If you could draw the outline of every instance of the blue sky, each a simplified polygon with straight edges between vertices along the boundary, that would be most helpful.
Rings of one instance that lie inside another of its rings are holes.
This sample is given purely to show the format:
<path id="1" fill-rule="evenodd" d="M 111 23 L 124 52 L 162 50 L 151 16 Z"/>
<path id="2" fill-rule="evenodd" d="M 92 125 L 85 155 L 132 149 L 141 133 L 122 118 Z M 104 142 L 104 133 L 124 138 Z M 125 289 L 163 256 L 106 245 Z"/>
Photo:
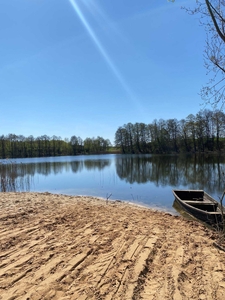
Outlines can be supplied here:
<path id="1" fill-rule="evenodd" d="M 174 3 L 161 0 L 1 0 L 0 7 L 0 96 L 1 102 L 0 135 L 12 133 L 36 137 L 45 134 L 49 136 L 57 135 L 64 139 L 76 135 L 82 138 L 102 136 L 110 139 L 113 143 L 115 133 L 118 127 L 129 122 L 133 123 L 137 122 L 150 123 L 155 119 L 185 118 L 190 114 L 196 114 L 203 106 L 199 93 L 201 88 L 208 80 L 204 66 L 203 56 L 205 41 L 205 33 L 196 16 L 191 16 L 179 7 L 193 5 L 196 0 L 178 0 Z"/>

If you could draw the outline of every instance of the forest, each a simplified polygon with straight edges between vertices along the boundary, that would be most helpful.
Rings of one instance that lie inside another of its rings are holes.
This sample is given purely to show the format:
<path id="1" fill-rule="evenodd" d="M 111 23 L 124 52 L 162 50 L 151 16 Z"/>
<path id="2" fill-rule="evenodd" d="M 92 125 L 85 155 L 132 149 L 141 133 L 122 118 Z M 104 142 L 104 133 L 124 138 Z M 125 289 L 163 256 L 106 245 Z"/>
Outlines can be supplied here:
<path id="1" fill-rule="evenodd" d="M 185 119 L 178 121 L 177 119 L 159 120 L 153 120 L 151 124 L 137 123 L 133 124 L 129 123 L 119 127 L 115 134 L 115 144 L 114 148 L 109 140 L 99 136 L 96 138 L 87 138 L 83 140 L 78 136 L 73 135 L 70 139 L 66 138 L 64 140 L 60 137 L 43 135 L 35 138 L 31 134 L 28 138 L 22 135 L 10 134 L 0 136 L 0 159 L 11 158 L 41 157 L 52 156 L 74 155 L 87 154 L 99 154 L 119 151 L 121 153 L 151 153 L 155 154 L 176 153 L 188 153 L 220 151 L 225 150 L 225 114 L 221 111 L 202 110 L 195 115 L 191 114 Z"/>
<path id="2" fill-rule="evenodd" d="M 44 135 L 35 138 L 31 135 L 28 137 L 24 137 L 23 135 L 10 134 L 6 135 L 0 135 L 0 158 L 4 159 L 7 158 L 15 158 L 38 157 L 58 156 L 75 155 L 84 154 L 99 153 L 103 153 L 107 152 L 112 143 L 108 140 L 98 136 L 97 138 L 87 138 L 83 140 L 79 137 L 73 136 L 69 139 L 64 139 L 64 140 L 60 137 L 55 136 L 51 137 Z"/>
<path id="3" fill-rule="evenodd" d="M 214 151 L 220 151 L 224 150 L 225 142 L 225 114 L 219 110 L 214 111 L 206 110 L 202 110 L 195 115 L 191 114 L 185 119 L 179 121 L 176 119 L 162 120 L 164 119 L 156 120 L 149 124 L 139 123 L 134 124 L 130 123 L 126 124 L 118 128 L 115 135 L 115 143 L 116 147 L 119 147 L 122 153 L 153 153 L 157 154 L 170 153 L 182 153 L 180 152 L 190 153 Z"/>

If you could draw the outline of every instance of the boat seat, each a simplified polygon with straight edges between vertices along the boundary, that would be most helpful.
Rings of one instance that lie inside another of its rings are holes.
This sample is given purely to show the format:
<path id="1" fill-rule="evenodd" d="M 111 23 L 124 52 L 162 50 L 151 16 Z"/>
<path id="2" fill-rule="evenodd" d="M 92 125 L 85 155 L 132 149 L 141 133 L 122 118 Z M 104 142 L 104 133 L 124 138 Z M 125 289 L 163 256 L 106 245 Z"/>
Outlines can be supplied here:
<path id="1" fill-rule="evenodd" d="M 193 198 L 193 200 L 198 201 L 203 201 L 203 198 L 201 197 L 199 198 Z"/>
<path id="2" fill-rule="evenodd" d="M 184 202 L 190 204 L 194 204 L 199 205 L 197 204 L 202 205 L 207 205 L 218 206 L 218 204 L 217 203 L 207 202 L 199 202 L 201 201 L 197 202 L 199 201 L 189 200 L 184 200 Z"/>
<path id="3" fill-rule="evenodd" d="M 218 207 L 218 204 L 217 203 L 207 202 L 209 203 L 205 202 L 192 201 L 188 200 L 190 201 L 186 201 L 184 202 L 191 205 L 191 206 L 199 209 L 202 210 L 209 212 L 213 212 L 217 211 Z"/>

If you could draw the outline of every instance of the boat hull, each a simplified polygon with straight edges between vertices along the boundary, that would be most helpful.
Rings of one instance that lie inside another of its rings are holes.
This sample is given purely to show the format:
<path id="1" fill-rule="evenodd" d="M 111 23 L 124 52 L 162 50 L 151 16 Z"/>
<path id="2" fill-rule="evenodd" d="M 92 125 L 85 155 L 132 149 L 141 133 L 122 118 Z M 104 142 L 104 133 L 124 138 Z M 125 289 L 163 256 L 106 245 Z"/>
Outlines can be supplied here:
<path id="1" fill-rule="evenodd" d="M 195 218 L 203 222 L 215 227 L 216 226 L 221 227 L 222 221 L 222 214 L 221 212 L 219 203 L 209 195 L 202 190 L 173 190 L 173 194 L 174 194 L 176 200 L 182 208 L 182 209 Z"/>

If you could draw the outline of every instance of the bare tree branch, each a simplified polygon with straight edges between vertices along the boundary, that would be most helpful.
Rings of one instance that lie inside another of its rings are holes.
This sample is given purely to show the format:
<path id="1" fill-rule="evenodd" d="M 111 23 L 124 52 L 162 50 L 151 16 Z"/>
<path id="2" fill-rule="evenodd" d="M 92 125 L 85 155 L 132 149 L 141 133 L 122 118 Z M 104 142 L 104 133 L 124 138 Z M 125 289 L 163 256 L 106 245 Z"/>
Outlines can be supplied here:
<path id="1" fill-rule="evenodd" d="M 209 1 L 210 0 L 205 0 L 208 10 L 214 25 L 217 32 L 221 39 L 225 42 L 225 37 L 223 33 L 221 31 L 219 27 L 215 17 L 213 13 L 213 11 L 220 16 L 222 22 L 223 21 L 224 23 L 224 19 L 222 17 Z"/>

